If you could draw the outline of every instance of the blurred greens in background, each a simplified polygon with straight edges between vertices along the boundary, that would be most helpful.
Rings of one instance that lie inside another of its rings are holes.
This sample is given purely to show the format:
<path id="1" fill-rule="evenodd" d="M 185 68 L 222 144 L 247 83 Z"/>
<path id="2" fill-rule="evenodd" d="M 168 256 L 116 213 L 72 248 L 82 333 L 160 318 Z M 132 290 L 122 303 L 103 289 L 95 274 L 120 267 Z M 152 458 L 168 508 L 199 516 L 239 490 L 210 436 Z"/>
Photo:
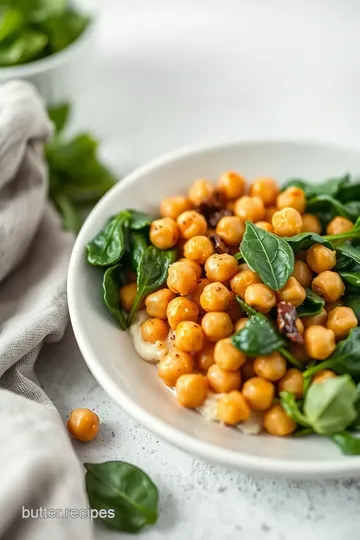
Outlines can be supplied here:
<path id="1" fill-rule="evenodd" d="M 66 48 L 80 36 L 89 23 L 89 18 L 71 8 L 68 0 L 0 0 L 0 67 L 8 67 L 22 64 L 43 58 L 56 53 Z"/>

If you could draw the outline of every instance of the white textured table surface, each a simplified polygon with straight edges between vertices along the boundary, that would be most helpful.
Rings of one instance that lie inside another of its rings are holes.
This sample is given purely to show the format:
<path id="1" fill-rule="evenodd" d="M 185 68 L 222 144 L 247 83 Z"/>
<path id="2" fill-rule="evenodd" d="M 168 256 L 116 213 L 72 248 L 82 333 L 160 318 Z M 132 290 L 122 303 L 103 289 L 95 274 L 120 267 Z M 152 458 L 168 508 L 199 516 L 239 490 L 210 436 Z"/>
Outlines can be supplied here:
<path id="1" fill-rule="evenodd" d="M 103 11 L 99 23 L 99 42 L 100 64 L 94 68 L 94 84 L 76 99 L 75 125 L 95 130 L 103 138 L 105 155 L 119 171 L 126 171 L 160 153 L 179 146 L 224 139 L 254 137 L 303 137 L 355 143 L 360 140 L 360 43 L 358 39 L 360 4 L 357 0 L 302 1 L 266 0 L 187 0 L 170 2 L 138 0 L 102 0 Z M 93 444 L 75 447 L 81 460 L 124 459 L 145 468 L 160 488 L 160 518 L 157 525 L 144 531 L 141 537 L 145 540 L 190 538 L 196 540 L 227 540 L 241 538 L 248 540 L 351 540 L 359 538 L 360 482 L 291 483 L 252 477 L 194 459 L 153 436 L 130 418 L 110 400 L 91 375 L 82 359 L 69 329 L 62 344 L 54 345 L 52 358 L 38 366 L 38 373 L 45 388 L 65 418 L 71 409 L 83 406 L 96 409 L 103 423 L 100 436 Z M 120 536 L 98 528 L 97 539 L 112 539 Z"/>

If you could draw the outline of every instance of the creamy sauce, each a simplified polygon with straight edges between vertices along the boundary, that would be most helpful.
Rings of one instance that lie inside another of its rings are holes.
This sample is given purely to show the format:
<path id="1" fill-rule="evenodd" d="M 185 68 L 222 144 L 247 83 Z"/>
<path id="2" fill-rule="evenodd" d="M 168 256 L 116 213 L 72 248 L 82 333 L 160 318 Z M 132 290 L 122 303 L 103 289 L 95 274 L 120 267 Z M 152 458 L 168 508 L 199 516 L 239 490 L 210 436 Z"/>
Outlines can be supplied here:
<path id="1" fill-rule="evenodd" d="M 164 341 L 158 341 L 153 344 L 144 341 L 141 336 L 141 332 L 140 328 L 143 322 L 149 318 L 145 310 L 142 310 L 137 313 L 134 319 L 134 321 L 130 327 L 130 333 L 132 337 L 134 347 L 136 351 L 140 357 L 148 362 L 153 363 L 157 363 L 166 355 L 169 350 L 169 344 L 168 340 Z"/>

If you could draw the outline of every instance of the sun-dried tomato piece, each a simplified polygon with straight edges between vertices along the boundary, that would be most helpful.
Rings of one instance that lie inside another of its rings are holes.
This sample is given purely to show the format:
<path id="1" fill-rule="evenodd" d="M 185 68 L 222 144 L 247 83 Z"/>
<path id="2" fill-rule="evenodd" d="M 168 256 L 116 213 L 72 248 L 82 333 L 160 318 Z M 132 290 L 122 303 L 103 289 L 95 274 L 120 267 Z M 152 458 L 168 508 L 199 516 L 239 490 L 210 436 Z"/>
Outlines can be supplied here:
<path id="1" fill-rule="evenodd" d="M 211 228 L 215 228 L 218 222 L 222 217 L 234 215 L 232 211 L 225 207 L 226 201 L 222 193 L 216 190 L 207 200 L 203 202 L 195 208 L 198 213 L 202 214 L 205 218 L 208 224 Z"/>
<path id="2" fill-rule="evenodd" d="M 216 253 L 220 254 L 224 254 L 224 253 L 228 254 L 232 253 L 230 251 L 227 247 L 224 241 L 217 234 L 213 234 L 209 236 L 209 237 L 215 249 Z"/>
<path id="3" fill-rule="evenodd" d="M 293 342 L 299 344 L 303 344 L 304 342 L 302 335 L 299 332 L 296 326 L 297 313 L 295 308 L 291 304 L 287 302 L 282 301 L 277 304 L 277 324 L 279 331 L 287 337 Z"/>

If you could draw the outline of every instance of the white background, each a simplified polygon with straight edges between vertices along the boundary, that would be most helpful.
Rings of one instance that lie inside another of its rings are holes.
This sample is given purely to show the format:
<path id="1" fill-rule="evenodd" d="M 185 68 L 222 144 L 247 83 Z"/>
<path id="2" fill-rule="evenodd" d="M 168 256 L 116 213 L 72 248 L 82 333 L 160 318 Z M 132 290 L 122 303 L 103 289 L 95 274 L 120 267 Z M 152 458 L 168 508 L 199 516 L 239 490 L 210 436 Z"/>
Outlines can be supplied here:
<path id="1" fill-rule="evenodd" d="M 98 62 L 91 58 L 93 83 L 75 98 L 75 126 L 93 129 L 103 139 L 103 152 L 119 173 L 128 171 L 152 157 L 180 146 L 211 141 L 260 137 L 303 137 L 360 145 L 360 2 L 356 0 L 181 0 L 102 0 L 98 31 Z M 227 540 L 241 538 L 245 540 L 356 540 L 360 533 L 360 481 L 297 483 L 251 477 L 197 460 L 158 440 L 134 422 L 107 397 L 89 373 L 69 331 L 62 346 L 54 346 L 55 357 L 39 366 L 39 374 L 45 388 L 65 418 L 71 409 L 82 406 L 96 409 L 103 423 L 100 436 L 93 444 L 75 446 L 81 460 L 123 459 L 143 466 L 160 488 L 160 516 L 158 524 L 141 535 L 144 540 L 170 539 Z M 98 539 L 127 538 L 97 529 Z"/>

